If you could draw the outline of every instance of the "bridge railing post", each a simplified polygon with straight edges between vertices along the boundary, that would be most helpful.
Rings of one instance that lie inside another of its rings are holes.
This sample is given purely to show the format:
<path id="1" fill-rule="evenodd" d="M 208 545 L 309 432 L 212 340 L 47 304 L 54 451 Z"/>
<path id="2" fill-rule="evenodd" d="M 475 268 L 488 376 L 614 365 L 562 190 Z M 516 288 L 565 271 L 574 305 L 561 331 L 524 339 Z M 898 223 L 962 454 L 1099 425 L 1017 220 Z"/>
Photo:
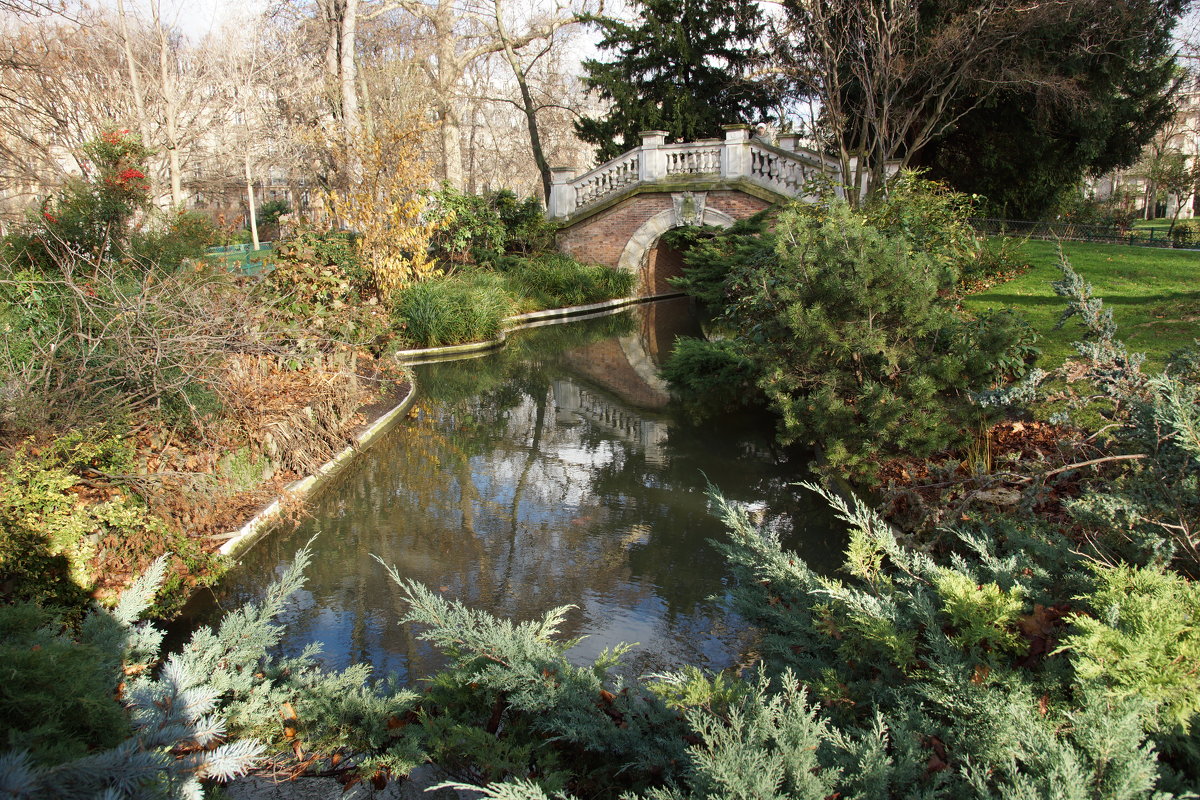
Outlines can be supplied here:
<path id="1" fill-rule="evenodd" d="M 642 143 L 639 155 L 639 180 L 643 183 L 656 181 L 666 176 L 666 165 L 660 148 L 664 145 L 668 133 L 664 131 L 652 130 L 640 132 Z"/>
<path id="2" fill-rule="evenodd" d="M 749 175 L 750 161 L 749 145 L 750 137 L 750 126 L 745 124 L 724 125 L 725 137 L 721 155 L 721 174 L 723 179 L 734 179 Z"/>
<path id="3" fill-rule="evenodd" d="M 551 167 L 551 189 L 550 196 L 547 200 L 547 214 L 550 219 L 559 219 L 567 217 L 574 211 L 576 203 L 575 189 L 571 184 L 576 172 L 574 167 Z"/>

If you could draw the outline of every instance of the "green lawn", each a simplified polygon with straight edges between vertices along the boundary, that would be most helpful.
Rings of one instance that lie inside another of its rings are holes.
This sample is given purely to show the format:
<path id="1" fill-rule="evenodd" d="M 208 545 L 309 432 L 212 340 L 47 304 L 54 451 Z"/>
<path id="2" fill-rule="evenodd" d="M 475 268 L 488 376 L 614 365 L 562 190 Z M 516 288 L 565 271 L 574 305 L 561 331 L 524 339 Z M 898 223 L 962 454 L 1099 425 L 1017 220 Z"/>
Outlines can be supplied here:
<path id="1" fill-rule="evenodd" d="M 1148 370 L 1157 371 L 1163 367 L 1167 355 L 1200 337 L 1200 252 L 1075 242 L 1065 242 L 1061 245 L 1072 267 L 1094 286 L 1095 292 L 1113 312 L 1121 337 L 1132 351 L 1146 353 Z M 1065 305 L 1049 285 L 1061 276 L 1057 267 L 1058 251 L 1057 243 L 1031 240 L 1023 244 L 1019 254 L 1032 266 L 1028 272 L 1012 280 L 966 298 L 963 305 L 971 312 L 1012 307 L 1022 313 L 1041 335 L 1039 345 L 1043 352 L 1040 366 L 1050 370 L 1075 353 L 1072 344 L 1078 337 L 1079 327 L 1074 318 L 1060 331 L 1054 327 Z"/>

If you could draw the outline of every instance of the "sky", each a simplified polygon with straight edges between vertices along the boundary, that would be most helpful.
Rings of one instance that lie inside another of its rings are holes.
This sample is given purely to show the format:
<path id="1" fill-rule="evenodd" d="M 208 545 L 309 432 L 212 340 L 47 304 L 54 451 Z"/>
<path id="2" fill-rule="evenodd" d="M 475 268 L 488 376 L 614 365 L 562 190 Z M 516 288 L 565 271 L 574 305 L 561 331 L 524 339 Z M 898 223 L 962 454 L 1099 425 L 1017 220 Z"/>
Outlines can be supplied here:
<path id="1" fill-rule="evenodd" d="M 164 21 L 179 28 L 192 39 L 199 39 L 219 28 L 227 19 L 265 5 L 264 0 L 161 0 Z M 149 19 L 149 4 L 144 0 L 126 0 L 126 9 L 145 19 Z M 99 6 L 116 9 L 116 0 L 97 0 Z"/>

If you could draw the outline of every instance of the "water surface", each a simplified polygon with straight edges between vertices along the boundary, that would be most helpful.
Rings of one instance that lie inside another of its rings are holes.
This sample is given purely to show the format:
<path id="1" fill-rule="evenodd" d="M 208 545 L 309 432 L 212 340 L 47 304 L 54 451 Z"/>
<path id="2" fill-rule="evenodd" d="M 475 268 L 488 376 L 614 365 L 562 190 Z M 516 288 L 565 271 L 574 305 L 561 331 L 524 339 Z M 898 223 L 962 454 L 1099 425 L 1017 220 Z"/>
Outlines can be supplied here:
<path id="1" fill-rule="evenodd" d="M 419 397 L 408 418 L 369 449 L 315 499 L 311 517 L 294 530 L 276 532 L 254 546 L 215 589 L 202 591 L 186 610 L 190 623 L 214 621 L 221 611 L 258 597 L 308 539 L 318 533 L 307 585 L 288 614 L 284 651 L 295 654 L 312 641 L 324 642 L 324 663 L 335 667 L 363 661 L 411 680 L 428 674 L 442 663 L 437 653 L 397 622 L 404 610 L 398 592 L 372 554 L 448 597 L 508 618 L 531 619 L 557 605 L 574 604 L 563 635 L 588 637 L 569 653 L 579 663 L 620 642 L 641 643 L 628 658 L 631 672 L 656 671 L 694 664 L 718 670 L 751 658 L 755 634 L 729 609 L 726 565 L 709 540 L 723 536 L 723 528 L 711 513 L 705 487 L 709 481 L 756 514 L 815 566 L 827 570 L 838 564 L 845 537 L 821 500 L 791 484 L 807 475 L 807 453 L 774 445 L 770 421 L 756 415 L 692 424 L 673 409 L 655 370 L 679 335 L 700 335 L 686 301 L 667 301 L 613 317 L 522 332 L 497 355 L 418 367 Z"/>

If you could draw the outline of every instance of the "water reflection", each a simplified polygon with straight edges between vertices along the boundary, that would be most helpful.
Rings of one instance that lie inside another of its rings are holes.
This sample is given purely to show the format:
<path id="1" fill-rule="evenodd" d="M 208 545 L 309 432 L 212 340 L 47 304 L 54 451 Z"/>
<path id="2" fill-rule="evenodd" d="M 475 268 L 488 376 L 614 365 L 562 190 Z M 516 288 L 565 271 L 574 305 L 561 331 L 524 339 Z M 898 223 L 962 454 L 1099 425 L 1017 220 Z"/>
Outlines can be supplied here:
<path id="1" fill-rule="evenodd" d="M 556 605 L 575 604 L 564 635 L 588 637 L 571 654 L 580 662 L 621 641 L 641 642 L 630 663 L 640 673 L 693 663 L 717 669 L 737 662 L 752 644 L 752 633 L 727 609 L 724 562 L 709 542 L 723 533 L 708 507 L 705 487 L 709 480 L 735 499 L 756 505 L 764 520 L 813 562 L 837 563 L 843 538 L 823 505 L 789 484 L 805 474 L 805 454 L 778 448 L 762 420 L 730 418 L 698 429 L 674 415 L 653 370 L 679 333 L 693 332 L 685 302 L 641 309 L 636 313 L 519 334 L 504 351 L 486 358 L 425 366 L 417 374 L 422 393 L 409 419 L 357 461 L 314 505 L 312 518 L 291 532 L 280 532 L 259 543 L 216 589 L 199 597 L 189 610 L 195 620 L 212 620 L 218 611 L 257 597 L 306 540 L 320 532 L 306 590 L 290 613 L 284 651 L 296 654 L 312 641 L 323 641 L 326 663 L 339 666 L 362 661 L 415 678 L 436 669 L 439 657 L 397 622 L 402 611 L 398 593 L 371 554 L 446 595 L 500 615 L 527 620 Z"/>

